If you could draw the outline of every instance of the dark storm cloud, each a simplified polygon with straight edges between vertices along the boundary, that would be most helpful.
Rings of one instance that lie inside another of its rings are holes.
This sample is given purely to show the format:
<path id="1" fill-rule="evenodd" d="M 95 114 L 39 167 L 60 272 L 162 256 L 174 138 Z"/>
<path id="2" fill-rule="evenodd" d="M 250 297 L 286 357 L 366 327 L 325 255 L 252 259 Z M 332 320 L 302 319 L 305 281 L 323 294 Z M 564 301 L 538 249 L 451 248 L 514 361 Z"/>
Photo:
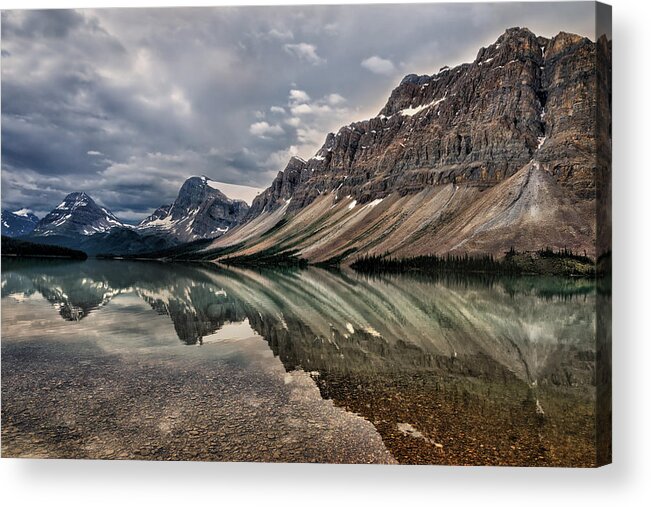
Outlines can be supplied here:
<path id="1" fill-rule="evenodd" d="M 265 187 L 293 154 L 310 157 L 320 146 L 327 132 L 354 121 L 375 115 L 404 73 L 433 73 L 443 66 L 473 60 L 479 48 L 493 42 L 508 26 L 525 26 L 547 37 L 563 30 L 592 36 L 594 21 L 593 3 L 545 3 L 325 6 L 288 7 L 8 11 L 2 12 L 2 188 L 3 208 L 29 207 L 42 213 L 54 207 L 69 191 L 84 190 L 125 219 L 135 219 L 172 200 L 182 181 L 190 175 L 205 174 L 219 181 Z"/>

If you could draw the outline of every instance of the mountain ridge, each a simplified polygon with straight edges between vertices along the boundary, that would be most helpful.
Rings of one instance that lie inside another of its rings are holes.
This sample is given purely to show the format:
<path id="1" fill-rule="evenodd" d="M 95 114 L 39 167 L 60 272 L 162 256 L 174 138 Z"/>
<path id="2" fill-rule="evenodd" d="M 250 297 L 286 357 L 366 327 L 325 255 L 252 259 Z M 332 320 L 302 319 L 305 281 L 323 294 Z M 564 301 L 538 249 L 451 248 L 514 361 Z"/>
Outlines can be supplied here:
<path id="1" fill-rule="evenodd" d="M 475 60 L 428 76 L 406 75 L 376 117 L 343 126 L 337 133 L 328 133 L 322 147 L 308 161 L 293 157 L 265 191 L 255 199 L 243 223 L 203 251 L 219 260 L 224 249 L 229 249 L 229 257 L 259 255 L 263 252 L 296 256 L 315 263 L 338 257 L 349 263 L 362 254 L 398 256 L 455 253 L 503 255 L 511 246 L 519 250 L 566 247 L 597 256 L 595 210 L 598 185 L 609 186 L 610 64 L 610 43 L 561 32 L 552 38 L 538 37 L 526 28 L 510 28 L 488 47 L 479 49 Z M 604 158 L 598 161 L 596 145 L 603 143 Z M 596 123 L 597 112 L 604 120 Z M 513 198 L 525 195 L 525 202 Z"/>
<path id="2" fill-rule="evenodd" d="M 78 235 L 89 236 L 98 233 L 107 232 L 116 227 L 129 228 L 107 209 L 99 205 L 85 192 L 71 192 L 49 213 L 37 224 L 31 235 L 36 236 L 49 236 L 56 235 L 73 237 Z"/>
<path id="3" fill-rule="evenodd" d="M 174 202 L 160 207 L 136 226 L 122 222 L 109 210 L 99 205 L 86 192 L 71 192 L 25 236 L 30 241 L 80 249 L 92 255 L 105 254 L 133 255 L 154 250 L 163 250 L 180 244 L 222 235 L 242 219 L 250 207 L 242 199 L 231 199 L 218 189 L 222 184 L 203 176 L 188 178 L 182 186 Z"/>

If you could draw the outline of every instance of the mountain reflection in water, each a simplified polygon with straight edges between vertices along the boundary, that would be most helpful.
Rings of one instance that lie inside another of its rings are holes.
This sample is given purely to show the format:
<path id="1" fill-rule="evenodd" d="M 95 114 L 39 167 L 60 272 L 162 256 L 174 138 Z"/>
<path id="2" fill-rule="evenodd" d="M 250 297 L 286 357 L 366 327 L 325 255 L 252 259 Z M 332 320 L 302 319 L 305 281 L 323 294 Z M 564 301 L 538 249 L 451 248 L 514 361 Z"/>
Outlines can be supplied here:
<path id="1" fill-rule="evenodd" d="M 194 346 L 261 335 L 288 372 L 302 370 L 309 373 L 323 397 L 373 423 L 393 457 L 403 463 L 491 464 L 584 466 L 595 464 L 595 291 L 592 282 L 532 278 L 484 280 L 459 277 L 435 280 L 403 276 L 364 277 L 350 272 L 336 272 L 319 269 L 258 271 L 147 262 L 101 261 L 76 262 L 4 259 L 1 297 L 21 300 L 40 294 L 66 321 L 81 321 L 104 311 L 114 299 L 126 295 L 138 297 L 161 316 L 168 316 L 181 343 Z M 3 336 L 12 332 L 3 324 Z"/>

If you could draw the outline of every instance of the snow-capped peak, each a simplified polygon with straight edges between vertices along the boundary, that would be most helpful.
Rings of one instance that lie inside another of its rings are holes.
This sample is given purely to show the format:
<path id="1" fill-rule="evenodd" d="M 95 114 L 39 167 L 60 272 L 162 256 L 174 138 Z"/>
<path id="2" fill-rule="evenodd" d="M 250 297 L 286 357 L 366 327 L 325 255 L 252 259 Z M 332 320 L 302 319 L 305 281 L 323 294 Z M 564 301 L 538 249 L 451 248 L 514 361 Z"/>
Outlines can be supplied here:
<path id="1" fill-rule="evenodd" d="M 33 213 L 30 209 L 24 208 L 21 209 L 14 212 L 13 213 L 18 216 L 25 217 L 30 216 L 28 215 L 33 215 Z"/>
<path id="2" fill-rule="evenodd" d="M 160 207 L 138 225 L 136 229 L 149 233 L 159 232 L 182 241 L 191 241 L 204 238 L 211 238 L 225 233 L 238 224 L 245 216 L 249 208 L 247 201 L 251 202 L 262 189 L 218 182 L 204 175 L 189 177 L 183 184 L 173 204 Z"/>
<path id="3" fill-rule="evenodd" d="M 34 230 L 34 234 L 46 236 L 53 235 L 82 235 L 87 236 L 108 231 L 117 227 L 126 227 L 112 212 L 96 203 L 86 192 L 74 192 L 67 195 L 62 202 L 43 219 Z"/>
<path id="4" fill-rule="evenodd" d="M 74 192 L 67 195 L 64 199 L 55 209 L 62 210 L 74 210 L 80 207 L 84 207 L 94 202 L 90 196 L 84 192 Z"/>

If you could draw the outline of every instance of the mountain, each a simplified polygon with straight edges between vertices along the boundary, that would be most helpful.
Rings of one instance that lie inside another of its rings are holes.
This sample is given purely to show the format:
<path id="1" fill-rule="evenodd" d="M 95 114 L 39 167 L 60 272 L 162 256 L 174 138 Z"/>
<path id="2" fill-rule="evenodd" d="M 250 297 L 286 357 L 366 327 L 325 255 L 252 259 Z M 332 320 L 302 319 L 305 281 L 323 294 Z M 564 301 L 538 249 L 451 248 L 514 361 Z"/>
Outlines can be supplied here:
<path id="1" fill-rule="evenodd" d="M 116 218 L 109 210 L 96 204 L 94 200 L 87 194 L 83 192 L 74 192 L 67 195 L 61 203 L 41 220 L 32 233 L 33 237 L 51 236 L 53 235 L 70 237 L 87 236 L 107 232 L 115 228 L 125 228 L 129 227 Z"/>
<path id="2" fill-rule="evenodd" d="M 294 157 L 265 191 L 255 199 L 243 223 L 203 249 L 207 257 L 218 258 L 224 255 L 255 258 L 288 255 L 316 263 L 336 259 L 348 264 L 364 254 L 385 255 L 400 258 L 428 254 L 490 254 L 501 256 L 512 247 L 522 251 L 566 247 L 593 257 L 600 254 L 596 236 L 609 237 L 608 217 L 595 217 L 597 196 L 610 196 L 611 46 L 604 36 L 595 43 L 581 36 L 561 32 L 551 39 L 540 37 L 525 28 L 511 28 L 493 44 L 479 50 L 475 60 L 431 75 L 408 75 L 398 84 L 377 116 L 345 126 L 336 133 L 328 134 L 321 149 L 308 161 Z"/>
<path id="3" fill-rule="evenodd" d="M 123 223 L 109 210 L 99 205 L 87 194 L 83 192 L 74 192 L 67 195 L 61 203 L 40 221 L 32 232 L 26 237 L 29 241 L 40 244 L 53 245 L 80 250 L 89 255 L 106 254 L 135 254 L 157 248 L 163 249 L 170 246 L 170 242 L 156 238 L 144 238 L 134 230 L 133 226 Z"/>
<path id="4" fill-rule="evenodd" d="M 227 197 L 219 188 L 220 184 L 204 176 L 188 178 L 182 186 L 174 203 L 160 207 L 151 215 L 142 221 L 137 227 L 138 231 L 150 233 L 155 231 L 171 236 L 180 243 L 224 235 L 247 215 L 250 206 L 243 200 L 234 200 Z"/>
<path id="5" fill-rule="evenodd" d="M 38 243 L 78 249 L 90 255 L 139 255 L 147 252 L 165 250 L 187 242 L 220 236 L 239 223 L 247 214 L 249 207 L 245 201 L 230 199 L 219 188 L 226 188 L 239 195 L 251 197 L 257 189 L 217 183 L 203 176 L 190 178 L 184 182 L 174 203 L 162 206 L 136 226 L 123 223 L 110 211 L 98 205 L 88 194 L 81 192 L 71 193 L 53 210 L 40 221 L 28 236 L 29 240 Z"/>
<path id="6" fill-rule="evenodd" d="M 6 210 L 1 210 L 1 230 L 3 236 L 12 237 L 24 236 L 32 232 L 39 220 L 38 217 L 26 209 L 23 209 L 13 212 Z"/>

